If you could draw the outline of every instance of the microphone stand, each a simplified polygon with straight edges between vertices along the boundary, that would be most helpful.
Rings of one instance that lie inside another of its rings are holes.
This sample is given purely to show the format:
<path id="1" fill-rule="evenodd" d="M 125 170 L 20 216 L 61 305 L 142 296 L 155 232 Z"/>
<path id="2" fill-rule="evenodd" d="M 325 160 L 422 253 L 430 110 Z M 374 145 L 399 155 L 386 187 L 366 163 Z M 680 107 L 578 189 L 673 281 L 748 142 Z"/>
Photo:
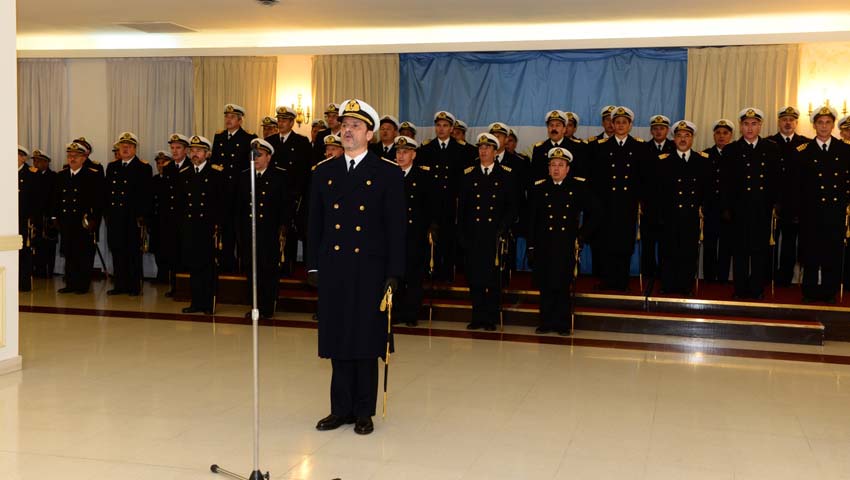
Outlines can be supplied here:
<path id="1" fill-rule="evenodd" d="M 253 397 L 254 401 L 253 408 L 253 468 L 251 474 L 247 478 L 226 470 L 214 464 L 209 467 L 213 473 L 219 473 L 238 480 L 270 480 L 269 472 L 263 473 L 259 467 L 259 383 L 258 360 L 258 328 L 259 312 L 257 302 L 257 282 L 256 225 L 256 173 L 254 161 L 259 154 L 258 150 L 252 149 L 252 160 L 250 164 L 251 210 L 251 248 L 252 301 L 252 308 L 251 313 L 252 323 L 253 351 Z"/>

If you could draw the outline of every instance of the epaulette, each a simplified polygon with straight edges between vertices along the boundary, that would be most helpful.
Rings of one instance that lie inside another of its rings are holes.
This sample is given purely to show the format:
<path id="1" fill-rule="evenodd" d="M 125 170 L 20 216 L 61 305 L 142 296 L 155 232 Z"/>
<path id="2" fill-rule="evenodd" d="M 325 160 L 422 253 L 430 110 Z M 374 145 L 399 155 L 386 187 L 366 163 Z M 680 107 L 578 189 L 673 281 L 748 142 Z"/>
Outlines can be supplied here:
<path id="1" fill-rule="evenodd" d="M 591 143 L 598 140 L 598 137 L 596 136 L 590 136 L 592 137 L 588 137 L 586 140 L 587 143 Z"/>
<path id="2" fill-rule="evenodd" d="M 850 140 L 846 139 L 842 139 L 842 141 L 846 144 L 850 145 Z"/>
<path id="3" fill-rule="evenodd" d="M 575 143 L 588 143 L 584 141 L 584 140 L 576 138 L 571 137 L 568 139 Z"/>
<path id="4" fill-rule="evenodd" d="M 217 131 L 216 131 L 215 135 L 217 135 L 221 134 L 226 130 L 222 129 Z"/>
<path id="5" fill-rule="evenodd" d="M 778 144 L 777 140 L 775 138 L 771 137 L 766 137 L 765 139 L 775 144 Z"/>
<path id="6" fill-rule="evenodd" d="M 538 143 L 534 144 L 533 148 L 536 148 L 542 146 L 546 141 L 545 139 L 544 141 L 536 142 Z"/>
<path id="7" fill-rule="evenodd" d="M 213 169 L 220 172 L 224 170 L 224 166 L 219 164 L 212 164 L 211 167 Z"/>
<path id="8" fill-rule="evenodd" d="M 140 162 L 146 165 L 150 164 L 149 163 L 147 160 L 139 159 Z"/>
<path id="9" fill-rule="evenodd" d="M 288 171 L 284 168 L 282 167 L 276 166 L 273 168 L 275 168 L 281 171 L 285 172 Z"/>
<path id="10" fill-rule="evenodd" d="M 29 169 L 29 171 L 33 173 L 37 173 L 38 171 L 37 167 L 31 166 L 27 168 Z"/>
<path id="11" fill-rule="evenodd" d="M 658 158 L 662 160 L 667 158 L 671 155 L 669 153 L 666 153 L 658 155 Z"/>
<path id="12" fill-rule="evenodd" d="M 606 138 L 602 138 L 597 140 L 596 139 L 597 143 L 602 144 L 606 142 L 607 142 L 610 137 Z"/>
<path id="13" fill-rule="evenodd" d="M 100 165 L 100 162 L 89 159 L 89 160 L 92 164 L 99 165 Z"/>
<path id="14" fill-rule="evenodd" d="M 457 142 L 459 143 L 459 144 L 463 146 L 464 146 L 468 143 L 463 140 L 461 140 Z"/>
<path id="15" fill-rule="evenodd" d="M 801 152 L 805 150 L 809 144 L 809 142 L 801 144 L 796 148 L 798 152 Z"/>
<path id="16" fill-rule="evenodd" d="M 88 167 L 89 170 L 94 173 L 100 173 L 99 170 L 96 169 L 91 167 Z"/>
<path id="17" fill-rule="evenodd" d="M 424 146 L 430 143 L 431 139 L 427 139 L 423 141 L 421 145 Z"/>
<path id="18" fill-rule="evenodd" d="M 181 169 L 180 169 L 178 173 L 181 173 L 185 171 L 191 167 L 187 165 L 188 166 L 186 166 Z"/>
<path id="19" fill-rule="evenodd" d="M 583 182 L 584 182 L 587 180 L 583 177 L 573 177 L 576 181 Z"/>
<path id="20" fill-rule="evenodd" d="M 62 168 L 63 170 L 68 169 L 70 168 L 69 164 L 66 164 L 62 166 Z"/>
<path id="21" fill-rule="evenodd" d="M 419 168 L 425 171 L 430 171 L 430 166 L 423 165 L 419 165 Z"/>
<path id="22" fill-rule="evenodd" d="M 319 166 L 331 160 L 336 157 L 333 157 L 326 159 L 319 162 L 311 168 L 311 171 L 315 171 L 317 168 Z"/>
<path id="23" fill-rule="evenodd" d="M 535 186 L 540 185 L 546 182 L 546 179 L 540 179 L 536 181 L 535 182 L 534 184 Z"/>
<path id="24" fill-rule="evenodd" d="M 705 158 L 709 158 L 709 155 L 707 153 L 703 152 L 697 152 L 701 157 Z"/>
<path id="25" fill-rule="evenodd" d="M 635 140 L 641 143 L 643 143 L 646 141 L 639 137 L 631 137 Z"/>
<path id="26" fill-rule="evenodd" d="M 509 167 L 504 165 L 500 165 L 502 169 L 508 172 L 512 172 L 512 169 Z"/>
<path id="27" fill-rule="evenodd" d="M 475 168 L 474 166 L 469 166 L 471 167 L 467 167 L 464 171 L 464 174 L 468 174 L 472 172 Z"/>
<path id="28" fill-rule="evenodd" d="M 397 167 L 398 166 L 397 162 L 394 161 L 383 157 L 380 157 L 380 159 L 392 165 Z"/>

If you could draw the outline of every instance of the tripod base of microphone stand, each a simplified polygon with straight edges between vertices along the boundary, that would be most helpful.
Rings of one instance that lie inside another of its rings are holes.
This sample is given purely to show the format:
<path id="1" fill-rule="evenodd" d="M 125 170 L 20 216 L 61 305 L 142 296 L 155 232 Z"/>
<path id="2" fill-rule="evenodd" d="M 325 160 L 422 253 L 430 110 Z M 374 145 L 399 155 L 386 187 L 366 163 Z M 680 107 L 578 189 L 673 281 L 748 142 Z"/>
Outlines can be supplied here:
<path id="1" fill-rule="evenodd" d="M 242 476 L 226 470 L 220 467 L 216 463 L 210 466 L 211 472 L 224 475 L 231 478 L 241 480 L 269 480 L 270 476 L 269 472 L 263 473 L 259 470 L 254 471 L 247 477 Z"/>

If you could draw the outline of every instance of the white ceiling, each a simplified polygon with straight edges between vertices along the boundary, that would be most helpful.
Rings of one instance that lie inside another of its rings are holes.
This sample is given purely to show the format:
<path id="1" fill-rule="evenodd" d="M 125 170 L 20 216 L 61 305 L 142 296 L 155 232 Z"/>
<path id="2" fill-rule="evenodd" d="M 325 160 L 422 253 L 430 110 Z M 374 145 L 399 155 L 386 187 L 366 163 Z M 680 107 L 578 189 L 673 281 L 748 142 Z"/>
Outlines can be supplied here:
<path id="1" fill-rule="evenodd" d="M 775 43 L 784 41 L 846 39 L 850 34 L 850 3 L 831 0 L 750 0 L 746 2 L 595 0 L 548 1 L 544 0 L 443 0 L 417 1 L 347 0 L 282 0 L 274 7 L 261 6 L 254 0 L 147 0 L 132 2 L 117 0 L 18 0 L 17 7 L 18 49 L 28 51 L 139 49 L 203 49 L 252 48 L 303 49 L 358 44 L 363 51 L 387 49 L 386 45 L 410 44 L 405 50 L 421 50 L 444 44 L 451 51 L 453 44 L 480 45 L 481 49 L 500 48 L 513 42 L 533 41 L 536 48 L 545 48 L 549 39 L 553 48 L 606 46 L 614 39 L 644 39 L 642 46 L 673 44 Z M 173 22 L 199 32 L 155 37 L 116 25 L 123 22 L 150 22 Z M 93 38 L 110 39 L 107 44 Z"/>

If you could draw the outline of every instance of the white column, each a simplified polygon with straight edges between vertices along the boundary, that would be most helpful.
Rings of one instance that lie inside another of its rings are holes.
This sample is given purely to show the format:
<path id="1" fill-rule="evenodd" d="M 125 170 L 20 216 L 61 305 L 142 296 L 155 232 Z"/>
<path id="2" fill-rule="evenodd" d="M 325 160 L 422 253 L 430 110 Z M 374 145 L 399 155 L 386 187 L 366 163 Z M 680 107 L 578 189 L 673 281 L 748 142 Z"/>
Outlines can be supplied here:
<path id="1" fill-rule="evenodd" d="M 19 354 L 18 271 L 18 250 L 22 244 L 17 229 L 17 164 L 16 160 L 17 140 L 17 113 L 15 108 L 7 109 L 7 114 L 0 116 L 0 148 L 6 152 L 0 165 L 0 205 L 4 205 L 0 220 L 0 292 L 0 374 L 20 370 L 22 362 Z M 16 0 L 0 0 L 0 105 L 17 106 L 16 39 Z"/>

